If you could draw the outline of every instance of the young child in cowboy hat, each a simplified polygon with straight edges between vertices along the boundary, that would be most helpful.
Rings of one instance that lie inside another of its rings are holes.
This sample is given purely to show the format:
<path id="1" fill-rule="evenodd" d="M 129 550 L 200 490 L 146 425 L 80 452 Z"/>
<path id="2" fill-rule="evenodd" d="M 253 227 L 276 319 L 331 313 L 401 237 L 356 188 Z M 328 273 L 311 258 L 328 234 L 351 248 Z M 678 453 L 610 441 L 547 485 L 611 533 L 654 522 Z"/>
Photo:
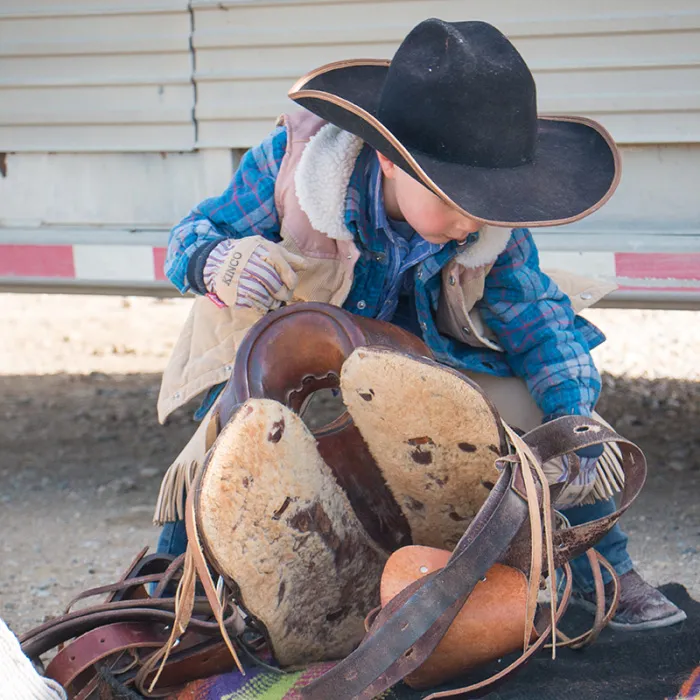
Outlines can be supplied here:
<path id="1" fill-rule="evenodd" d="M 297 82 L 289 96 L 305 109 L 282 118 L 274 132 L 244 156 L 226 192 L 199 204 L 171 233 L 165 273 L 180 291 L 200 294 L 164 375 L 158 409 L 161 420 L 195 395 L 208 391 L 201 409 L 203 424 L 165 477 L 156 519 L 165 523 L 158 549 L 184 552 L 185 537 L 181 519 L 184 487 L 204 455 L 208 413 L 230 373 L 235 352 L 246 331 L 264 314 L 290 300 L 321 301 L 402 326 L 421 337 L 440 362 L 468 373 L 488 393 L 506 421 L 527 431 L 542 421 L 569 414 L 591 415 L 602 385 L 589 350 L 605 340 L 601 332 L 575 313 L 611 289 L 573 276 L 560 276 L 559 285 L 539 268 L 538 254 L 528 227 L 570 223 L 596 211 L 612 194 L 619 180 L 619 155 L 611 138 L 598 123 L 578 117 L 537 117 L 535 82 L 520 54 L 498 30 L 483 22 L 448 23 L 432 18 L 413 28 L 391 60 L 346 60 L 317 69 Z M 686 615 L 634 572 L 625 534 L 616 526 L 597 546 L 621 576 L 621 601 L 613 625 L 634 630 L 679 623 Z M 565 509 L 572 524 L 590 521 L 615 510 L 612 499 Z M 578 601 L 585 606 L 592 601 L 593 579 L 586 560 L 574 562 Z M 596 454 L 582 454 L 580 486 L 585 490 L 595 473 Z"/>

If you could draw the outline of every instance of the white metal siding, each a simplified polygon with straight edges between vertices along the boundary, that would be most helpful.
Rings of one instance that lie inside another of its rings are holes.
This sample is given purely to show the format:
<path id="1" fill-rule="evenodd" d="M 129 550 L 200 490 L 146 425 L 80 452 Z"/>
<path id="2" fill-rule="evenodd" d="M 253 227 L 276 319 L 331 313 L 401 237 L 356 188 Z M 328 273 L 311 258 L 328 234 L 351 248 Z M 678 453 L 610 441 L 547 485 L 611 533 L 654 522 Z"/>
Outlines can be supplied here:
<path id="1" fill-rule="evenodd" d="M 157 151 L 191 150 L 194 146 L 195 130 L 193 119 L 194 93 L 190 45 L 191 21 L 187 0 L 64 0 L 6 0 L 0 4 L 0 151 L 8 152 Z"/>
<path id="2" fill-rule="evenodd" d="M 402 37 L 414 24 L 432 15 L 448 20 L 481 19 L 495 24 L 515 42 L 535 74 L 541 112 L 585 114 L 602 122 L 620 143 L 700 142 L 700 5 L 697 0 L 621 0 L 529 0 L 474 0 L 466 4 L 463 0 L 262 0 L 258 2 L 231 0 L 193 0 L 199 146 L 248 147 L 262 138 L 278 114 L 291 108 L 285 93 L 297 78 L 310 69 L 329 61 L 352 57 L 391 57 Z"/>
<path id="3" fill-rule="evenodd" d="M 617 279 L 632 274 L 624 256 L 638 256 L 640 270 L 658 255 L 673 257 L 674 272 L 665 279 L 647 274 L 610 298 L 615 303 L 700 304 L 700 202 L 696 193 L 700 159 L 700 1 L 689 0 L 475 0 L 190 0 L 0 0 L 0 215 L 0 288 L 77 289 L 174 293 L 161 274 L 167 230 L 201 199 L 224 191 L 235 164 L 230 149 L 247 148 L 262 139 L 280 113 L 295 108 L 285 95 L 295 80 L 310 69 L 329 61 L 351 57 L 390 57 L 407 30 L 425 17 L 490 20 L 512 38 L 536 74 L 541 112 L 586 114 L 604 123 L 622 145 L 623 177 L 618 193 L 602 210 L 574 225 L 535 231 L 544 264 Z M 69 261 L 70 272 L 32 274 L 34 256 L 16 247 L 44 246 L 49 262 L 55 248 Z M 11 250 L 20 271 L 3 270 L 2 262 Z"/>
<path id="4" fill-rule="evenodd" d="M 0 177 L 0 230 L 18 228 L 27 232 L 42 227 L 91 227 L 94 233 L 98 227 L 133 229 L 168 229 L 201 200 L 225 189 L 231 177 L 232 164 L 230 151 L 212 149 L 208 151 L 164 154 L 152 153 L 65 153 L 51 154 L 31 153 L 9 154 L 6 159 L 6 177 Z"/>

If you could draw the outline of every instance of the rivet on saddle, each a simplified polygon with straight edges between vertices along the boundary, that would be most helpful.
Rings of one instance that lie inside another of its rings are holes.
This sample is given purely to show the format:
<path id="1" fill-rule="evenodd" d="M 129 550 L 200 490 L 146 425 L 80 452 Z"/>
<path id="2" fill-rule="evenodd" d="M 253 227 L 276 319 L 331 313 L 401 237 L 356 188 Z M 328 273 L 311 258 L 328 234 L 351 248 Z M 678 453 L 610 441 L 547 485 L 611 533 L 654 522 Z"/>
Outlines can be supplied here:
<path id="1" fill-rule="evenodd" d="M 234 655 L 251 651 L 245 635 L 257 635 L 256 649 L 263 642 L 281 667 L 288 670 L 321 660 L 344 659 L 303 692 L 310 700 L 374 698 L 402 678 L 417 688 L 431 687 L 522 648 L 521 658 L 493 679 L 458 692 L 484 691 L 540 649 L 554 633 L 568 601 L 569 584 L 559 604 L 538 607 L 537 596 L 545 576 L 591 548 L 629 506 L 643 484 L 646 463 L 639 449 L 593 419 L 574 417 L 554 421 L 522 436 L 504 423 L 482 391 L 460 373 L 436 364 L 420 340 L 388 324 L 359 318 L 330 306 L 300 303 L 269 315 L 253 328 L 238 351 L 233 377 L 219 400 L 213 424 L 222 428 L 188 497 L 186 516 L 189 544 L 181 575 L 167 653 L 152 655 L 136 678 L 144 691 L 154 684 L 156 666 L 165 660 L 165 677 L 182 645 L 172 646 L 181 633 L 186 649 L 197 626 L 217 625 Z M 615 443 L 625 481 L 621 507 L 614 515 L 573 529 L 555 517 L 551 501 L 575 475 L 577 459 L 569 457 L 570 473 L 550 490 L 542 465 L 584 446 Z M 318 388 L 340 388 L 348 412 L 312 434 L 296 412 Z M 593 638 L 613 611 L 598 610 L 594 631 L 585 638 L 558 642 L 580 645 Z M 31 632 L 24 644 L 34 655 L 45 648 Z M 203 585 L 210 608 L 206 611 L 194 593 L 197 580 Z M 241 609 L 249 633 L 234 626 L 236 610 Z M 153 634 L 164 644 L 163 622 L 154 619 Z M 161 596 L 150 608 L 169 607 Z M 434 698 L 458 695 L 452 691 L 432 694 Z M 220 578 L 217 592 L 210 569 Z"/>

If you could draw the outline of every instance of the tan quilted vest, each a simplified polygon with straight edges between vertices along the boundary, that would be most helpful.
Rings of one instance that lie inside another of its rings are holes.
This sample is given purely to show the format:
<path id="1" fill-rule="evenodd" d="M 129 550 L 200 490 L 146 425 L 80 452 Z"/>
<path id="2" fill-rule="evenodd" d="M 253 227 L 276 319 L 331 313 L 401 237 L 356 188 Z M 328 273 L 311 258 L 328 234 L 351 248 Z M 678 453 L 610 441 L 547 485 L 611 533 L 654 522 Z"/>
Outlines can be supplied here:
<path id="1" fill-rule="evenodd" d="M 295 294 L 295 301 L 317 301 L 342 306 L 352 286 L 354 266 L 360 254 L 344 224 L 344 204 L 348 181 L 362 142 L 357 138 L 330 125 L 308 112 L 301 112 L 279 119 L 288 128 L 288 143 L 275 186 L 275 203 L 280 216 L 282 246 L 306 258 L 309 268 L 302 273 Z M 207 389 L 229 378 L 237 349 L 248 330 L 259 318 L 255 311 L 216 307 L 207 298 L 199 297 L 195 301 L 164 373 L 158 403 L 158 416 L 161 423 L 173 411 Z M 485 278 L 493 262 L 502 249 L 494 248 L 490 262 L 471 266 L 469 255 L 489 255 L 489 250 L 474 251 L 470 248 L 449 263 L 442 271 L 443 289 L 438 312 L 438 326 L 440 331 L 472 346 L 500 349 L 474 308 L 483 295 Z M 610 285 L 555 271 L 552 276 L 565 293 L 569 295 L 576 311 L 593 304 L 615 287 Z M 509 233 L 496 229 L 479 239 L 490 239 L 505 247 Z"/>

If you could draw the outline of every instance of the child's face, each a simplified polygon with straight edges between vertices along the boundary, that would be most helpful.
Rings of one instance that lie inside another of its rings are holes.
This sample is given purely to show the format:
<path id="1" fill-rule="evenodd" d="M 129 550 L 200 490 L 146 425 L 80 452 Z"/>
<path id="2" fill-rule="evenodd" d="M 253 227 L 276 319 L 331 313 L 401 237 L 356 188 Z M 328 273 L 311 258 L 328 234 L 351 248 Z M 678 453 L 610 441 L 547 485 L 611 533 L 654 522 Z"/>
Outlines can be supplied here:
<path id="1" fill-rule="evenodd" d="M 384 193 L 386 212 L 393 218 L 402 219 L 409 223 L 418 234 L 430 243 L 443 244 L 453 240 L 464 241 L 468 235 L 480 229 L 481 223 L 462 214 L 445 203 L 436 195 L 379 153 L 378 155 L 384 176 Z"/>

